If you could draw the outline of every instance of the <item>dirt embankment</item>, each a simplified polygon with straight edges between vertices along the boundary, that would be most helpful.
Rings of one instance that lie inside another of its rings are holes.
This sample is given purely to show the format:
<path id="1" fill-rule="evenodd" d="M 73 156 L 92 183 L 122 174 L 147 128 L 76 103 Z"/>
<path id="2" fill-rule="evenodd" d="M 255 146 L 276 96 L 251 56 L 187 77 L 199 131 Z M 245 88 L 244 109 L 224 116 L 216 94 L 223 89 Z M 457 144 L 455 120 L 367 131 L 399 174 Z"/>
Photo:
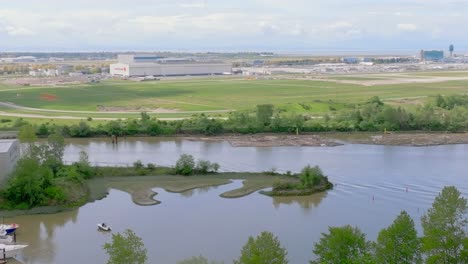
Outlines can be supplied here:
<path id="1" fill-rule="evenodd" d="M 233 147 L 268 147 L 291 146 L 304 146 L 327 147 L 337 146 L 342 144 L 333 139 L 329 139 L 316 134 L 300 135 L 271 134 L 254 134 L 252 135 L 229 135 L 210 137 L 186 137 L 185 139 L 191 140 L 214 141 L 226 141 L 230 143 Z"/>
<path id="2" fill-rule="evenodd" d="M 434 146 L 439 145 L 462 144 L 468 144 L 468 133 L 402 133 L 378 134 L 362 133 L 350 134 L 342 133 L 340 134 L 332 134 L 325 136 L 328 138 L 342 141 L 346 143 L 359 144 L 374 144 L 379 145 L 402 146 Z"/>
<path id="3" fill-rule="evenodd" d="M 229 135 L 209 137 L 184 137 L 184 139 L 191 140 L 214 141 L 227 141 L 234 147 L 267 147 L 290 146 L 334 147 L 345 144 L 368 144 L 381 145 L 404 146 L 427 146 L 457 144 L 468 144 L 468 133 L 426 133 L 422 132 L 412 133 L 360 133 L 328 133 L 308 134 L 296 135 L 274 134 L 235 135 Z"/>

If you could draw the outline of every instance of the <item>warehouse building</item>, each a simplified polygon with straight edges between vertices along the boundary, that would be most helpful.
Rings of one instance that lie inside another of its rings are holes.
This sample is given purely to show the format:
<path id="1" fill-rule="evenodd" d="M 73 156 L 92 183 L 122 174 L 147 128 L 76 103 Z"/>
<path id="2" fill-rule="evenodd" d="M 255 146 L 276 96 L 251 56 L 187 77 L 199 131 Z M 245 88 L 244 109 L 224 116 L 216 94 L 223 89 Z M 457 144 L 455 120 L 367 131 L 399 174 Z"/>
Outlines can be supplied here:
<path id="1" fill-rule="evenodd" d="M 6 176 L 10 173 L 11 173 L 18 160 L 20 156 L 20 145 L 18 141 L 19 140 L 0 140 L 0 182 L 4 181 Z"/>
<path id="2" fill-rule="evenodd" d="M 143 76 L 174 76 L 197 75 L 217 75 L 231 73 L 232 69 L 232 65 L 228 63 L 211 61 L 207 62 L 192 60 L 194 59 L 176 58 L 166 58 L 150 54 L 135 54 L 133 55 L 127 54 L 118 55 L 118 63 L 110 65 L 110 74 L 114 76 L 130 77 Z"/>

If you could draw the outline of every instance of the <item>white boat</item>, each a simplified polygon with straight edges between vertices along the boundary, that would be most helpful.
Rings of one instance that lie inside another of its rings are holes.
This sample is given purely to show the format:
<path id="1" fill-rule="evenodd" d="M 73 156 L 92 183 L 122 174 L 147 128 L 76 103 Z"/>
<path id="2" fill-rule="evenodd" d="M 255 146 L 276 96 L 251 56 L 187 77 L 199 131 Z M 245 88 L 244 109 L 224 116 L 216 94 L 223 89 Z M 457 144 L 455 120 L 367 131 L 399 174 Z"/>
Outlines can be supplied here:
<path id="1" fill-rule="evenodd" d="M 20 251 L 28 246 L 23 244 L 24 245 L 19 244 L 15 245 L 10 245 L 0 244 L 0 259 L 4 258 L 3 257 L 3 249 L 5 249 L 5 257 L 8 258 L 14 258 L 19 252 Z"/>
<path id="2" fill-rule="evenodd" d="M 14 238 L 13 236 L 9 235 L 0 235 L 0 244 L 11 244 L 15 243 Z"/>
<path id="3" fill-rule="evenodd" d="M 19 227 L 19 225 L 14 223 L 12 224 L 0 224 L 0 233 L 6 232 L 6 234 L 10 234 L 16 231 Z"/>
<path id="4" fill-rule="evenodd" d="M 111 227 L 107 225 L 104 223 L 101 223 L 97 224 L 98 228 L 103 231 L 111 231 Z"/>

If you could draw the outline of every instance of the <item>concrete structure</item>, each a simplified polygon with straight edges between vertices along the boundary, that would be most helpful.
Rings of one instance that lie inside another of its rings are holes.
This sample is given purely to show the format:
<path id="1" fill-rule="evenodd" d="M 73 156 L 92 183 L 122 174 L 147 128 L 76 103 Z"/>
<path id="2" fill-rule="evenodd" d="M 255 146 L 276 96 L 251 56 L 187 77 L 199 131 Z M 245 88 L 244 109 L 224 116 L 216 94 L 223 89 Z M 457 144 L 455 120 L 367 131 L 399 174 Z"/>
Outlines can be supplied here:
<path id="1" fill-rule="evenodd" d="M 6 176 L 12 171 L 18 160 L 20 156 L 20 145 L 18 140 L 0 140 L 0 182 L 4 181 Z"/>
<path id="2" fill-rule="evenodd" d="M 123 55 L 118 55 L 118 63 L 110 65 L 110 74 L 116 76 L 128 77 L 147 76 L 173 76 L 196 75 L 209 75 L 229 73 L 232 71 L 232 66 L 230 63 L 216 62 L 204 62 L 183 58 L 164 58 L 156 55 L 148 54 L 139 54 L 131 55 L 125 54 Z"/>

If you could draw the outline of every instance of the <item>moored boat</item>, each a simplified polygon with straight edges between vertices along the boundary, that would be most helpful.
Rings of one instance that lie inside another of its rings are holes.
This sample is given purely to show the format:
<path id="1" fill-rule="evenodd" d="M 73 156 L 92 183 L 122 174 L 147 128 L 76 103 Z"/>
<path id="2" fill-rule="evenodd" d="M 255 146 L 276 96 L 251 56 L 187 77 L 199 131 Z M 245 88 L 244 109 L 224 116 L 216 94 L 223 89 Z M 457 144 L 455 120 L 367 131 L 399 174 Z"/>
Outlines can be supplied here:
<path id="1" fill-rule="evenodd" d="M 0 244 L 14 244 L 15 242 L 15 240 L 13 236 L 9 235 L 0 235 Z"/>
<path id="2" fill-rule="evenodd" d="M 7 236 L 8 235 L 16 231 L 19 227 L 19 225 L 14 223 L 11 224 L 0 224 L 0 233 L 5 232 Z"/>

